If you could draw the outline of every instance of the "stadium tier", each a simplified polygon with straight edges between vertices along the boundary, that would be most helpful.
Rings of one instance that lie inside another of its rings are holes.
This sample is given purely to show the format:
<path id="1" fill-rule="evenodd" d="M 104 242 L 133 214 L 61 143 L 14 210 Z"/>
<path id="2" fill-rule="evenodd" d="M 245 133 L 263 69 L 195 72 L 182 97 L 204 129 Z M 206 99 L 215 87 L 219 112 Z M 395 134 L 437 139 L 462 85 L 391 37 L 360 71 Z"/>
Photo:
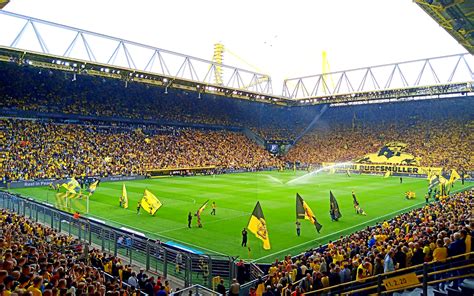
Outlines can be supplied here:
<path id="1" fill-rule="evenodd" d="M 36 117 L 43 113 L 56 114 L 80 115 L 128 120 L 133 119 L 158 121 L 162 123 L 174 123 L 220 125 L 239 127 L 245 127 L 253 130 L 263 137 L 269 139 L 284 139 L 293 138 L 306 127 L 319 112 L 322 107 L 316 106 L 291 109 L 283 106 L 238 100 L 212 95 L 203 95 L 200 99 L 195 92 L 169 89 L 165 92 L 164 88 L 153 86 L 147 86 L 138 82 L 125 82 L 107 78 L 99 78 L 86 75 L 75 75 L 76 80 L 71 73 L 65 73 L 61 71 L 24 67 L 9 63 L 0 63 L 0 92 L 2 96 L 0 103 L 2 113 L 6 114 L 10 111 L 33 111 Z"/>
<path id="2" fill-rule="evenodd" d="M 283 162 L 259 146 L 240 133 L 222 130 L 218 131 L 163 127 L 138 126 L 123 124 L 119 126 L 87 125 L 30 120 L 1 120 L 1 128 L 6 135 L 3 147 L 8 155 L 3 163 L 4 175 L 8 175 L 11 180 L 52 179 L 59 179 L 77 176 L 146 175 L 147 171 L 157 169 L 207 167 L 214 166 L 217 170 L 230 169 L 254 171 L 266 168 L 280 168 Z"/>
<path id="3" fill-rule="evenodd" d="M 411 153 L 419 158 L 419 163 L 423 166 L 435 166 L 464 171 L 472 170 L 474 166 L 472 155 L 472 145 L 474 141 L 473 128 L 473 113 L 474 103 L 471 98 L 461 98 L 453 100 L 411 102 L 330 108 L 321 118 L 312 130 L 307 133 L 289 152 L 285 157 L 286 161 L 313 164 L 328 162 L 345 162 L 357 159 L 369 152 L 374 152 L 387 143 L 395 141 L 403 142 L 407 144 L 405 151 Z"/>

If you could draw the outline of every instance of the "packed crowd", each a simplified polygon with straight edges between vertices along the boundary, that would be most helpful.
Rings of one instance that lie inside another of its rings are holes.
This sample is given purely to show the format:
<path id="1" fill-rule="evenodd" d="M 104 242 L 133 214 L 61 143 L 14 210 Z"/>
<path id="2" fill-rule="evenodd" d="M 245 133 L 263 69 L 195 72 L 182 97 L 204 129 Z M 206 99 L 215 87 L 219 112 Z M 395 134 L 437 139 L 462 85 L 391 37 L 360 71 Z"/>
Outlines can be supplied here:
<path id="1" fill-rule="evenodd" d="M 473 100 L 469 97 L 380 104 L 356 105 L 341 107 L 329 107 L 325 113 L 322 106 L 280 106 L 205 94 L 199 99 L 194 92 L 171 89 L 165 94 L 162 88 L 131 82 L 126 85 L 120 80 L 81 75 L 74 81 L 65 73 L 54 70 L 40 70 L 29 67 L 19 67 L 15 64 L 2 63 L 0 74 L 0 112 L 8 116 L 37 116 L 41 113 L 65 114 L 75 120 L 77 115 L 90 116 L 96 120 L 112 119 L 117 122 L 133 119 L 138 121 L 151 120 L 158 124 L 178 123 L 185 125 L 203 124 L 233 126 L 247 128 L 263 139 L 291 143 L 309 129 L 283 160 L 290 163 L 317 164 L 324 162 L 339 162 L 357 159 L 368 153 L 374 153 L 386 143 L 393 140 L 407 143 L 407 152 L 419 157 L 422 165 L 454 168 L 461 172 L 473 170 L 473 160 L 470 156 L 470 146 L 473 141 L 472 120 Z M 40 148 L 60 159 L 64 153 L 67 162 L 78 171 L 91 170 L 106 174 L 125 173 L 140 173 L 149 167 L 159 168 L 188 162 L 218 165 L 225 167 L 256 167 L 282 163 L 274 159 L 269 159 L 260 149 L 246 149 L 253 146 L 239 135 L 228 133 L 221 138 L 222 132 L 207 132 L 184 131 L 176 138 L 169 140 L 167 135 L 155 137 L 155 141 L 162 141 L 160 145 L 152 144 L 158 150 L 140 164 L 135 162 L 143 160 L 142 137 L 124 131 L 110 147 L 97 147 L 111 142 L 113 132 L 82 127 L 73 132 L 71 127 L 42 127 L 37 131 L 40 135 L 30 137 L 49 143 L 43 134 L 50 134 L 57 139 L 62 133 L 71 140 L 82 139 L 78 143 L 70 144 L 60 153 L 50 150 L 58 144 Z M 101 158 L 87 157 L 102 168 L 83 168 L 82 158 L 77 156 L 77 150 L 90 154 L 99 149 L 102 154 L 111 154 L 123 148 L 127 156 L 122 158 L 115 156 L 111 164 L 104 164 Z M 9 149 L 19 150 L 18 157 L 25 157 L 26 166 L 36 167 L 34 153 L 24 156 L 26 148 L 14 148 L 8 141 Z M 38 168 L 40 175 L 63 175 L 72 168 L 57 169 L 68 164 L 56 164 L 49 168 L 55 172 L 43 172 L 44 168 Z M 195 140 L 203 145 L 210 145 L 210 151 L 184 149 L 173 144 L 184 140 L 185 145 L 193 146 Z M 226 145 L 228 141 L 240 148 L 212 147 Z M 14 168 L 16 175 L 28 174 L 21 168 Z M 248 162 L 239 159 L 255 153 Z M 191 159 L 193 155 L 200 155 L 199 159 Z M 87 137 L 96 137 L 96 142 Z M 179 150 L 179 156 L 172 155 Z M 225 159 L 217 159 L 225 154 Z M 53 163 L 59 160 L 46 160 Z M 24 131 L 22 137 L 27 138 Z M 255 161 L 254 157 L 263 161 Z"/>
<path id="2" fill-rule="evenodd" d="M 33 222 L 26 218 L 3 209 L 0 213 L 0 295 L 9 295 L 49 296 L 58 295 L 95 295 L 99 296 L 108 295 L 128 295 L 132 296 L 139 295 L 140 290 L 149 295 L 155 295 L 166 296 L 172 291 L 168 281 L 161 278 L 148 277 L 141 269 L 139 273 L 134 272 L 129 265 L 122 264 L 121 259 L 101 252 L 96 249 L 90 250 L 78 240 L 70 236 L 62 234 L 41 224 Z"/>
<path id="3" fill-rule="evenodd" d="M 319 164 L 323 162 L 342 162 L 356 160 L 369 153 L 375 153 L 387 143 L 393 141 L 400 141 L 408 144 L 405 151 L 420 159 L 420 166 L 430 166 L 443 167 L 447 169 L 456 169 L 460 171 L 466 171 L 474 168 L 474 160 L 471 156 L 471 146 L 474 141 L 474 135 L 471 131 L 472 127 L 468 124 L 463 125 L 453 121 L 423 121 L 415 125 L 393 124 L 387 124 L 373 125 L 362 128 L 349 128 L 345 126 L 334 127 L 329 130 L 319 130 L 313 131 L 305 136 L 291 149 L 286 157 L 286 161 L 310 164 Z"/>
<path id="4" fill-rule="evenodd" d="M 410 211 L 378 225 L 356 232 L 301 255 L 292 259 L 290 255 L 285 257 L 283 261 L 276 260 L 269 269 L 269 278 L 265 281 L 261 280 L 252 290 L 251 295 L 299 295 L 303 293 L 353 281 L 363 282 L 368 277 L 394 271 L 428 262 L 442 263 L 449 257 L 461 255 L 472 251 L 472 237 L 474 233 L 474 224 L 471 212 L 474 190 L 459 193 L 427 205 L 423 208 Z"/>
<path id="5" fill-rule="evenodd" d="M 126 84 L 121 80 L 95 77 L 84 75 L 77 75 L 76 80 L 72 81 L 72 74 L 53 70 L 39 70 L 35 68 L 19 67 L 15 64 L 1 63 L 0 68 L 0 110 L 51 113 L 59 113 L 71 115 L 82 115 L 128 119 L 151 120 L 167 123 L 205 124 L 244 127 L 250 128 L 263 138 L 270 139 L 286 139 L 293 136 L 295 125 L 301 125 L 300 129 L 309 123 L 320 108 L 318 106 L 289 111 L 287 107 L 235 99 L 209 94 L 203 94 L 199 98 L 196 92 L 183 91 L 170 88 L 165 92 L 163 88 L 147 86 L 141 83 L 130 81 Z"/>
<path id="6" fill-rule="evenodd" d="M 21 180 L 70 177 L 75 176 L 95 176 L 147 174 L 147 170 L 156 169 L 216 166 L 217 169 L 240 169 L 253 170 L 269 167 L 280 167 L 283 163 L 278 159 L 240 133 L 221 130 L 217 131 L 190 129 L 163 129 L 155 130 L 152 126 L 145 130 L 132 126 L 123 125 L 119 127 L 107 126 L 71 124 L 23 120 L 6 120 L 0 120 L 0 129 L 6 138 L 0 145 L 0 149 L 6 156 L 0 174 L 12 180 Z"/>

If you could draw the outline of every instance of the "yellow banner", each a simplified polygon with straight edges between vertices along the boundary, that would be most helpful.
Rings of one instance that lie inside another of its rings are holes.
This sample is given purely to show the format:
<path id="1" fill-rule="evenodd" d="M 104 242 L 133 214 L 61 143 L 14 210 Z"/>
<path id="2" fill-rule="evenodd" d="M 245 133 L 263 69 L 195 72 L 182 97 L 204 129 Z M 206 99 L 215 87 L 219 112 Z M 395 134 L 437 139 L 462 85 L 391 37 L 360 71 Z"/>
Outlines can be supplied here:
<path id="1" fill-rule="evenodd" d="M 403 275 L 394 277 L 393 277 L 386 279 L 383 280 L 383 283 L 387 291 L 398 290 L 402 289 L 403 288 L 416 285 L 420 283 L 419 279 L 418 278 L 415 273 L 411 273 Z"/>
<path id="2" fill-rule="evenodd" d="M 438 175 L 442 173 L 442 168 L 438 167 L 426 167 L 414 166 L 402 165 L 380 164 L 362 164 L 355 163 L 351 164 L 341 164 L 336 167 L 336 171 L 346 172 L 347 170 L 356 171 L 364 173 L 382 173 L 384 174 L 388 172 L 400 174 L 421 175 L 425 175 L 434 174 Z M 336 165 L 336 163 L 322 162 L 323 167 L 332 167 Z"/>
<path id="3" fill-rule="evenodd" d="M 400 142 L 395 141 L 387 143 L 375 153 L 370 153 L 360 158 L 353 161 L 357 163 L 372 164 L 380 164 L 405 165 L 409 165 L 414 166 L 419 165 L 419 158 L 418 158 L 411 154 L 404 152 L 407 146 L 407 144 Z"/>

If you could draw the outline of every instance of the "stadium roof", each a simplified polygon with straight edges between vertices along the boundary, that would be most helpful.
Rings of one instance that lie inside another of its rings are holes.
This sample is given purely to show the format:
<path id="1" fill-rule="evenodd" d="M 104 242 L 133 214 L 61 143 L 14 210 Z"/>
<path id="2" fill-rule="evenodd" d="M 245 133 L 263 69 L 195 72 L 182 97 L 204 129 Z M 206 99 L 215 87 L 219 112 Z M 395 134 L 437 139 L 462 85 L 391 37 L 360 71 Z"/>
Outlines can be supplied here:
<path id="1" fill-rule="evenodd" d="M 125 84 L 130 80 L 163 87 L 166 94 L 168 88 L 176 88 L 196 92 L 197 96 L 206 93 L 273 104 L 295 105 L 359 102 L 357 103 L 379 100 L 394 100 L 410 98 L 449 96 L 456 94 L 466 94 L 474 92 L 473 73 L 474 56 L 467 53 L 386 64 L 287 79 L 284 83 L 282 96 L 273 92 L 271 77 L 265 74 L 247 70 L 131 41 L 1 10 L 0 19 L 10 26 L 9 32 L 0 38 L 0 61 L 17 63 L 26 66 L 59 69 L 73 73 L 101 76 L 123 80 Z M 226 70 L 220 82 L 215 79 L 218 68 Z M 139 57 L 147 57 L 139 63 Z"/>
<path id="2" fill-rule="evenodd" d="M 474 1 L 456 0 L 415 0 L 416 3 L 453 37 L 465 48 L 472 54 L 474 54 Z"/>

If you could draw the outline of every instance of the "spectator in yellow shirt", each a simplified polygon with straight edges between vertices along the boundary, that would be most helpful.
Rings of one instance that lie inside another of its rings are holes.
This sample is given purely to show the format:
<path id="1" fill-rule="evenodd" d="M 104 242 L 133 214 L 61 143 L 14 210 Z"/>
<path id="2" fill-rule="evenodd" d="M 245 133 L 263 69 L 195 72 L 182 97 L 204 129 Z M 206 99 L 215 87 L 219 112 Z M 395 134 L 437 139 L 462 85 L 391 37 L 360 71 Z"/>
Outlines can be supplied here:
<path id="1" fill-rule="evenodd" d="M 438 262 L 444 262 L 446 259 L 448 255 L 447 249 L 444 245 L 443 241 L 441 239 L 437 239 L 436 243 L 436 247 L 434 251 L 433 252 L 433 260 L 431 261 Z"/>
<path id="2" fill-rule="evenodd" d="M 42 278 L 40 277 L 35 277 L 33 280 L 33 284 L 26 290 L 29 292 L 31 292 L 33 296 L 42 296 L 42 292 L 41 292 L 40 288 L 42 284 Z"/>

